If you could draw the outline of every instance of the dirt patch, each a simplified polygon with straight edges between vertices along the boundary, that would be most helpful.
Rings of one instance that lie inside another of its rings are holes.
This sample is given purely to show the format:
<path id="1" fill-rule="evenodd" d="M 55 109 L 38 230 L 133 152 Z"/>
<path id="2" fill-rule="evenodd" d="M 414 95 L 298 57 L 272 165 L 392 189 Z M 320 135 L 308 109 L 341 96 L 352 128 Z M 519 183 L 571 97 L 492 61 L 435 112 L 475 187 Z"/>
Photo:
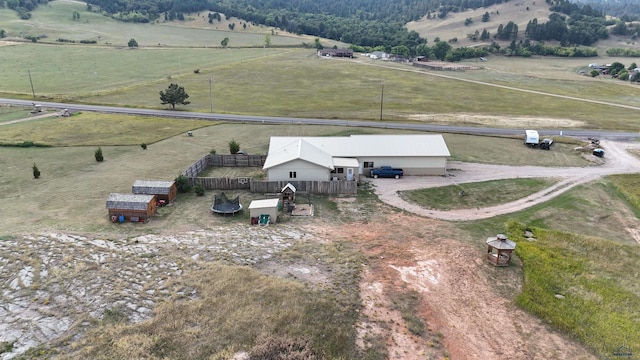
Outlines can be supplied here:
<path id="1" fill-rule="evenodd" d="M 359 244 L 370 260 L 361 282 L 361 293 L 364 307 L 363 312 L 371 321 L 360 324 L 358 329 L 361 344 L 369 337 L 384 335 L 390 359 L 440 359 L 446 356 L 452 359 L 594 359 L 589 352 L 561 334 L 549 328 L 538 319 L 518 309 L 512 301 L 520 289 L 522 272 L 518 264 L 505 268 L 496 268 L 484 261 L 483 237 L 479 236 L 476 244 L 456 241 L 455 231 L 447 223 L 420 218 L 402 212 L 389 217 L 387 221 L 365 224 L 354 224 L 334 229 Z M 421 296 L 417 312 L 425 323 L 426 331 L 422 336 L 411 334 L 400 314 L 391 304 L 392 294 L 407 289 L 416 290 Z"/>
<path id="2" fill-rule="evenodd" d="M 406 120 L 419 121 L 428 123 L 463 124 L 469 124 L 505 128 L 575 128 L 582 127 L 586 124 L 582 121 L 570 119 L 534 117 L 515 117 L 493 116 L 470 114 L 410 114 L 405 116 Z"/>
<path id="3" fill-rule="evenodd" d="M 23 43 L 11 41 L 0 40 L 0 46 L 4 46 L 19 45 Z"/>

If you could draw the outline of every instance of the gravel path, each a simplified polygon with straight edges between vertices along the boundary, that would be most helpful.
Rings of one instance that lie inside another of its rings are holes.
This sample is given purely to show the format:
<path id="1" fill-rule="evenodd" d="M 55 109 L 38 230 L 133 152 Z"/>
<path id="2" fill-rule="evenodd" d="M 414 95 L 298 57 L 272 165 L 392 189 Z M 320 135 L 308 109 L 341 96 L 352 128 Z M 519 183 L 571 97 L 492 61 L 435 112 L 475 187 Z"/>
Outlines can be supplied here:
<path id="1" fill-rule="evenodd" d="M 640 172 L 640 160 L 626 150 L 640 148 L 639 144 L 607 141 L 600 144 L 606 149 L 605 163 L 599 166 L 579 167 L 549 167 L 527 166 L 511 166 L 454 162 L 448 162 L 447 176 L 437 177 L 407 176 L 400 180 L 388 179 L 366 179 L 374 185 L 376 193 L 382 201 L 393 206 L 422 216 L 449 221 L 465 221 L 490 218 L 499 215 L 516 212 L 541 203 L 561 194 L 578 185 L 593 181 L 603 176 L 614 174 L 633 173 Z M 502 179 L 519 178 L 537 178 L 537 177 L 562 179 L 550 187 L 526 197 L 515 201 L 486 208 L 468 209 L 460 209 L 447 211 L 431 210 L 403 200 L 398 193 L 400 191 Z"/>

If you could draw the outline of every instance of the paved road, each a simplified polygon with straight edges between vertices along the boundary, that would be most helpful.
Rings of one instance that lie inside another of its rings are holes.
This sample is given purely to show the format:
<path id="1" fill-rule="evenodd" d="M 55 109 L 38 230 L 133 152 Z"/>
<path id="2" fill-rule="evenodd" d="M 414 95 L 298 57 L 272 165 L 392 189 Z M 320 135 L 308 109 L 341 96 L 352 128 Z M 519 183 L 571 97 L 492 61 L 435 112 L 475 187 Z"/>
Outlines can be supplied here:
<path id="1" fill-rule="evenodd" d="M 390 122 L 304 118 L 257 116 L 208 113 L 121 107 L 49 102 L 36 102 L 44 107 L 61 109 L 68 108 L 71 112 L 78 111 L 86 111 L 167 117 L 189 119 L 200 119 L 216 121 L 229 121 L 274 124 L 300 124 L 382 128 L 389 129 L 412 130 L 446 133 L 456 133 L 480 135 L 520 135 L 524 134 L 524 129 L 494 128 L 421 124 Z M 584 138 L 595 137 L 602 139 L 610 139 L 627 140 L 640 138 L 640 133 L 632 132 L 622 132 L 587 130 L 571 130 L 537 129 L 541 136 L 552 136 L 561 134 L 565 136 Z M 0 98 L 0 104 L 27 106 L 32 106 L 35 102 L 27 100 L 20 100 Z"/>

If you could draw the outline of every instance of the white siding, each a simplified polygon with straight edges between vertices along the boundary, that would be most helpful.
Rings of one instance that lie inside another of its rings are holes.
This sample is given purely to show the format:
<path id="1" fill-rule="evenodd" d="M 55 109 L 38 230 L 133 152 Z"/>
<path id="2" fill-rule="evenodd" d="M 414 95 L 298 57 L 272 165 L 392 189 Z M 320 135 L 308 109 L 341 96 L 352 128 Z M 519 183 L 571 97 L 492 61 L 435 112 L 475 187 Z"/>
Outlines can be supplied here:
<path id="1" fill-rule="evenodd" d="M 391 166 L 395 168 L 402 168 L 405 175 L 445 175 L 447 163 L 447 157 L 364 157 L 359 159 L 362 165 L 365 162 L 374 162 L 374 167 L 387 166 Z M 368 172 L 372 169 L 365 169 L 364 176 L 369 176 Z"/>
<path id="2" fill-rule="evenodd" d="M 330 180 L 329 174 L 330 170 L 326 168 L 298 159 L 283 164 L 277 165 L 267 170 L 267 176 L 269 181 L 291 181 L 295 180 L 300 181 L 326 181 Z M 296 178 L 290 178 L 290 172 L 296 172 Z"/>
<path id="3" fill-rule="evenodd" d="M 261 215 L 265 214 L 269 215 L 271 224 L 272 223 L 276 223 L 277 221 L 278 214 L 278 210 L 277 206 L 275 207 L 254 208 L 250 209 L 250 217 L 258 217 Z"/>

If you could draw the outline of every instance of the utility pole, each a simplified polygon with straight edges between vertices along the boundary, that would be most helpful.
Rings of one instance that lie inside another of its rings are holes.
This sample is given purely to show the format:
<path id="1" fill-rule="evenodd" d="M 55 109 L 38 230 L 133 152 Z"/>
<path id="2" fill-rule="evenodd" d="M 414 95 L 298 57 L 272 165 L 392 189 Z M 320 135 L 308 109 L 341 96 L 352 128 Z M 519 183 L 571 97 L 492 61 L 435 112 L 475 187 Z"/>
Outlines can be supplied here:
<path id="1" fill-rule="evenodd" d="M 212 88 L 212 78 L 209 79 L 210 95 L 210 112 L 213 112 L 213 105 Z"/>
<path id="2" fill-rule="evenodd" d="M 384 81 L 383 79 L 381 86 L 382 85 L 381 89 L 381 93 L 380 110 L 380 120 L 382 120 L 383 108 L 384 90 Z"/>
<path id="3" fill-rule="evenodd" d="M 28 70 L 28 72 L 31 88 L 34 101 L 36 98 L 34 90 L 34 88 L 31 75 L 30 70 Z"/>

